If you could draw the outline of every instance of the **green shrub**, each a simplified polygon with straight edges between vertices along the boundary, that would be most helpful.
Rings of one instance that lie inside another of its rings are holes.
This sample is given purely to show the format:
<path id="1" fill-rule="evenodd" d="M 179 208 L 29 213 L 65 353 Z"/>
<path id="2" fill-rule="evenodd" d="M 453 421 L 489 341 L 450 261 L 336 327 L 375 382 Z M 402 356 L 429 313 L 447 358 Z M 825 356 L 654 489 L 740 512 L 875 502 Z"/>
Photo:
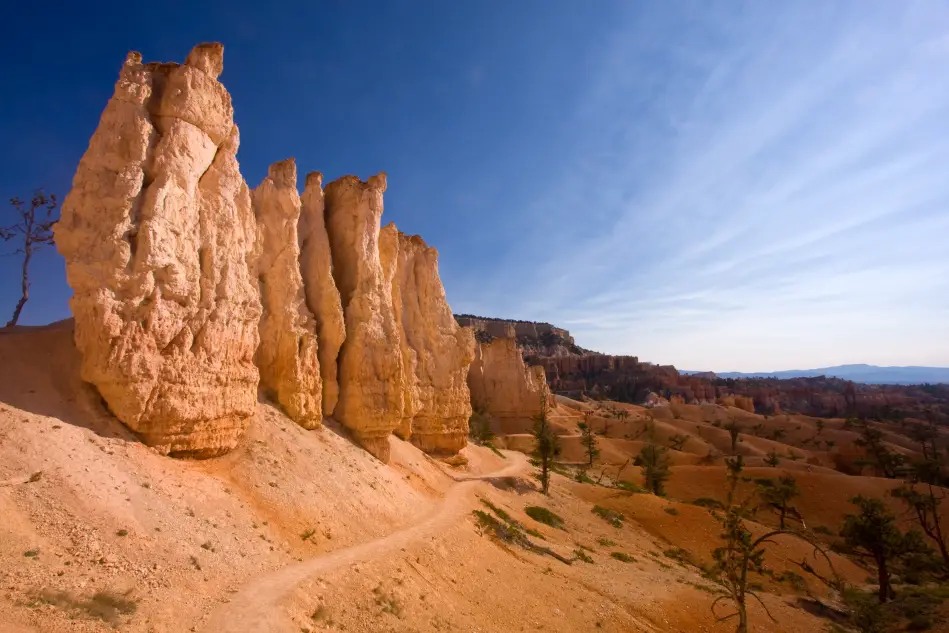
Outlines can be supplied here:
<path id="1" fill-rule="evenodd" d="M 565 529 L 565 523 L 562 518 L 546 508 L 535 506 L 526 506 L 525 513 L 534 520 L 558 529 Z"/>
<path id="2" fill-rule="evenodd" d="M 622 528 L 624 524 L 623 522 L 625 518 L 622 514 L 602 507 L 602 506 L 597 505 L 592 508 L 592 512 L 596 514 L 612 525 L 616 528 Z"/>
<path id="3" fill-rule="evenodd" d="M 663 510 L 668 514 L 674 516 L 678 516 L 679 512 L 678 511 L 675 507 L 668 507 Z"/>
<path id="4" fill-rule="evenodd" d="M 640 493 L 644 492 L 640 486 L 633 482 L 626 480 L 620 480 L 615 482 L 614 486 L 625 491 L 635 493 Z"/>
<path id="5" fill-rule="evenodd" d="M 635 559 L 631 556 L 623 552 L 615 551 L 610 554 L 612 558 L 621 561 L 625 563 L 630 563 L 635 562 Z"/>
<path id="6" fill-rule="evenodd" d="M 610 539 L 604 538 L 602 537 L 598 539 L 598 542 L 601 546 L 606 547 L 611 547 L 616 545 L 616 543 Z"/>
<path id="7" fill-rule="evenodd" d="M 575 558 L 583 562 L 592 564 L 595 561 L 582 549 L 574 549 Z"/>
<path id="8" fill-rule="evenodd" d="M 826 526 L 818 525 L 813 528 L 812 531 L 818 534 L 828 535 L 829 536 L 833 536 L 834 534 L 832 530 Z"/>
<path id="9" fill-rule="evenodd" d="M 692 504 L 700 507 L 704 507 L 710 509 L 723 509 L 724 507 L 722 503 L 715 499 L 702 497 L 703 498 L 698 498 L 692 501 Z"/>
<path id="10" fill-rule="evenodd" d="M 666 557 L 676 561 L 677 562 L 682 565 L 695 565 L 694 559 L 689 551 L 679 547 L 673 547 L 662 552 Z"/>

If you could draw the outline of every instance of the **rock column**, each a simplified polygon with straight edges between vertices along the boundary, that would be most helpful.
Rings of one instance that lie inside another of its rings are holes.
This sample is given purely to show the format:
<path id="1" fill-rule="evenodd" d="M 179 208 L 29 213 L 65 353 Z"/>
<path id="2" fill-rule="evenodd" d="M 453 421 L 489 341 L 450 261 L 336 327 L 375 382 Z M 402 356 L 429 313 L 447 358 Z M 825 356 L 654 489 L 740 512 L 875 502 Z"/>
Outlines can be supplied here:
<path id="1" fill-rule="evenodd" d="M 223 68 L 223 46 L 203 43 L 191 51 L 184 64 L 143 64 L 138 53 L 129 54 L 99 124 L 81 160 L 55 230 L 57 248 L 66 260 L 67 277 L 74 294 L 70 302 L 75 319 L 75 342 L 82 356 L 81 377 L 96 387 L 112 412 L 147 444 L 169 454 L 204 457 L 220 454 L 234 447 L 255 407 L 258 372 L 252 359 L 258 342 L 257 322 L 262 314 L 254 276 L 256 231 L 249 192 L 235 159 L 239 140 L 229 93 L 217 79 Z"/>
<path id="2" fill-rule="evenodd" d="M 340 293 L 347 333 L 338 358 L 339 399 L 334 416 L 352 432 L 361 445 L 382 461 L 389 461 L 389 436 L 400 424 L 404 409 L 405 373 L 391 297 L 391 288 L 387 286 L 379 251 L 379 237 L 386 178 L 384 172 L 364 182 L 350 175 L 331 182 L 325 189 L 325 213 L 333 261 L 333 275 Z"/>
<path id="3" fill-rule="evenodd" d="M 270 166 L 267 178 L 254 190 L 252 198 L 262 246 L 258 266 L 258 273 L 263 313 L 259 326 L 260 345 L 257 351 L 257 361 L 262 385 L 292 419 L 305 428 L 313 429 L 322 421 L 322 388 L 315 321 L 306 304 L 299 262 L 300 256 L 297 231 L 302 202 L 296 188 L 297 174 L 294 159 L 289 159 Z"/>

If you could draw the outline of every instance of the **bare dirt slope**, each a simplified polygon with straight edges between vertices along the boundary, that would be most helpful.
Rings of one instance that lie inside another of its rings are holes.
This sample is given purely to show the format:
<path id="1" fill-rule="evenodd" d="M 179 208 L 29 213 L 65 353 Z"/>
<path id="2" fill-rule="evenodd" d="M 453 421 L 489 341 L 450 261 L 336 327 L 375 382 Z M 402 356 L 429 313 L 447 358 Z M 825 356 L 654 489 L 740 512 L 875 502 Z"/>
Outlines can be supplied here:
<path id="1" fill-rule="evenodd" d="M 261 402 L 238 449 L 224 457 L 200 462 L 169 459 L 147 449 L 108 414 L 97 395 L 80 381 L 69 322 L 0 332 L 0 633 L 106 632 L 118 630 L 138 633 L 350 631 L 613 631 L 731 631 L 729 624 L 716 624 L 709 613 L 715 590 L 695 566 L 670 549 L 680 547 L 702 563 L 715 544 L 715 523 L 705 509 L 670 500 L 583 484 L 555 474 L 550 498 L 537 493 L 524 455 L 469 445 L 453 467 L 429 457 L 407 443 L 391 437 L 392 464 L 385 466 L 351 443 L 337 427 L 305 432 L 268 403 Z M 798 606 L 795 590 L 772 582 L 762 597 L 778 621 L 772 623 L 757 604 L 749 608 L 756 631 L 815 631 L 824 623 Z M 476 509 L 498 518 L 487 502 L 521 525 L 537 548 L 526 549 L 497 538 L 472 515 Z M 712 464 L 705 476 L 679 466 L 670 486 L 681 499 L 714 494 L 703 482 L 724 478 L 723 468 Z M 636 419 L 611 427 L 604 441 L 604 460 L 629 458 L 643 441 L 626 438 L 645 415 L 633 409 Z M 525 512 L 529 506 L 546 507 L 565 521 L 560 528 L 537 522 Z M 617 527 L 591 512 L 596 504 L 617 509 L 627 518 Z M 774 568 L 783 569 L 781 560 L 807 553 L 792 540 L 782 544 Z M 561 426 L 583 417 L 561 404 Z M 702 455 L 682 452 L 684 464 Z"/>

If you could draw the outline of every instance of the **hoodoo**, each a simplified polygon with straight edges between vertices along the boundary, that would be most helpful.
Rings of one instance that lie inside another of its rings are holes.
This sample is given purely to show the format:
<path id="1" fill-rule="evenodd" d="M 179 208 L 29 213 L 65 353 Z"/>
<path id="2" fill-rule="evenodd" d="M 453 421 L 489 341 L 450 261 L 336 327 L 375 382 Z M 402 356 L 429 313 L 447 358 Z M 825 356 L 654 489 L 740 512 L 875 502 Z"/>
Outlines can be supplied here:
<path id="1" fill-rule="evenodd" d="M 403 417 L 406 376 L 399 344 L 399 335 L 391 298 L 391 287 L 387 285 L 380 256 L 379 239 L 386 175 L 381 173 L 364 182 L 353 176 L 346 176 L 330 183 L 325 190 L 325 213 L 333 260 L 333 275 L 340 293 L 345 321 L 346 335 L 339 354 L 338 373 L 340 392 L 334 416 L 352 432 L 361 445 L 382 461 L 388 461 L 389 449 L 388 435 L 398 427 Z"/>
<path id="2" fill-rule="evenodd" d="M 438 250 L 427 245 L 420 236 L 408 236 L 398 231 L 398 268 L 393 287 L 393 298 L 402 328 L 405 345 L 409 348 L 414 371 L 418 402 L 412 424 L 412 442 L 427 452 L 456 452 L 466 445 L 471 407 L 469 390 L 466 379 L 469 367 L 474 357 L 474 338 L 471 329 L 459 327 L 452 315 L 438 271 Z"/>
<path id="3" fill-rule="evenodd" d="M 526 365 L 516 343 L 514 328 L 509 327 L 504 332 L 505 336 L 495 337 L 490 340 L 476 343 L 474 359 L 468 374 L 468 381 L 472 402 L 483 407 L 496 418 L 525 420 L 540 413 L 543 400 L 550 397 L 543 367 Z"/>
<path id="4" fill-rule="evenodd" d="M 310 172 L 300 196 L 294 159 L 273 163 L 261 184 L 252 192 L 241 177 L 236 159 L 239 138 L 229 94 L 217 79 L 223 68 L 223 46 L 203 43 L 190 52 L 185 64 L 142 64 L 139 54 L 130 54 L 64 203 L 55 236 L 74 292 L 75 342 L 82 356 L 82 378 L 96 387 L 113 413 L 150 445 L 170 454 L 209 457 L 233 449 L 256 406 L 258 387 L 304 429 L 319 427 L 324 416 L 335 416 L 371 454 L 387 462 L 391 432 L 432 453 L 455 453 L 466 445 L 471 403 L 467 375 L 475 354 L 473 333 L 455 323 L 438 272 L 438 253 L 417 236 L 405 236 L 392 223 L 381 229 L 386 176 L 383 172 L 364 181 L 349 175 L 322 187 L 322 173 Z M 533 399 L 533 390 L 513 392 Z"/>
<path id="5" fill-rule="evenodd" d="M 81 377 L 95 386 L 112 412 L 147 443 L 166 453 L 204 457 L 219 454 L 234 447 L 257 403 L 258 371 L 254 364 L 261 307 L 253 273 L 256 232 L 249 191 L 240 173 L 236 156 L 239 140 L 229 93 L 217 79 L 223 68 L 223 46 L 203 43 L 192 50 L 184 63 L 142 64 L 140 53 L 129 54 L 99 124 L 78 167 L 55 231 L 57 248 L 66 260 L 67 278 L 74 292 L 70 305 L 75 319 L 75 342 L 82 356 Z"/>

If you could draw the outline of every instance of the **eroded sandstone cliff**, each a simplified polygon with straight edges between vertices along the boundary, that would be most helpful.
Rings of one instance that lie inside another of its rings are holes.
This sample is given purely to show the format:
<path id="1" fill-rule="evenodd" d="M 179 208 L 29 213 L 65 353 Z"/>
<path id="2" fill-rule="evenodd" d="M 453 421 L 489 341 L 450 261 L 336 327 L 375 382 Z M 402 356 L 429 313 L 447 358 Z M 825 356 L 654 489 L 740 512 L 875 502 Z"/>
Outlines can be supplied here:
<path id="1" fill-rule="evenodd" d="M 259 323 L 260 341 L 256 359 L 260 372 L 261 387 L 282 407 L 289 417 L 305 428 L 313 429 L 322 421 L 322 387 L 315 320 L 306 304 L 300 268 L 297 228 L 301 210 L 301 201 L 297 189 L 297 173 L 294 159 L 289 159 L 271 165 L 266 178 L 253 192 L 252 197 L 261 243 L 258 272 L 263 313 Z"/>
<path id="2" fill-rule="evenodd" d="M 87 150 L 81 160 L 55 230 L 57 248 L 66 260 L 67 276 L 74 293 L 70 303 L 75 319 L 75 342 L 82 355 L 81 376 L 96 387 L 113 413 L 150 445 L 166 453 L 209 457 L 233 448 L 256 405 L 258 373 L 254 360 L 261 310 L 254 273 L 256 231 L 249 190 L 240 174 L 236 157 L 239 140 L 229 93 L 217 79 L 223 68 L 223 46 L 204 43 L 191 51 L 184 64 L 143 64 L 139 53 L 130 53 Z"/>
<path id="3" fill-rule="evenodd" d="M 339 353 L 338 366 L 340 390 L 335 416 L 368 451 L 383 461 L 388 461 L 389 447 L 387 436 L 400 425 L 405 411 L 406 374 L 400 348 L 398 327 L 392 304 L 391 285 L 387 283 L 380 257 L 379 240 L 386 176 L 381 173 L 364 182 L 353 176 L 346 176 L 330 183 L 325 190 L 325 214 L 333 262 L 333 275 L 340 293 L 347 334 Z"/>

